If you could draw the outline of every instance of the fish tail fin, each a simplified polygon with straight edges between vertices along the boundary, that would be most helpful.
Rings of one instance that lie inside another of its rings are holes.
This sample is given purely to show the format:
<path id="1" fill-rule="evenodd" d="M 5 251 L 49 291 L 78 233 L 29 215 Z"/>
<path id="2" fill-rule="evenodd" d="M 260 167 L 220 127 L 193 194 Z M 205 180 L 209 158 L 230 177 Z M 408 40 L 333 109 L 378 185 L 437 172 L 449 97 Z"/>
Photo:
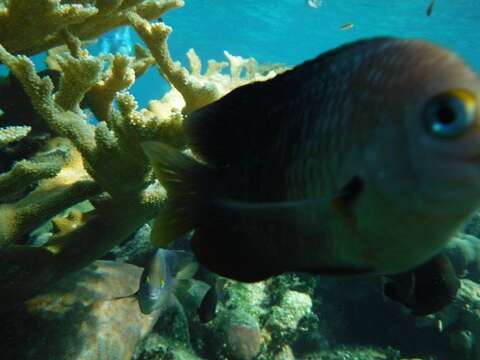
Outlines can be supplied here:
<path id="1" fill-rule="evenodd" d="M 211 189 L 216 187 L 211 185 L 216 179 L 216 172 L 212 168 L 198 162 L 178 150 L 160 142 L 149 141 L 142 143 L 142 147 L 149 158 L 158 179 L 168 192 L 168 198 L 166 204 L 155 220 L 151 236 L 152 243 L 160 247 L 166 247 L 171 243 L 199 225 L 204 217 L 213 196 Z"/>
<path id="2" fill-rule="evenodd" d="M 115 297 L 108 300 L 110 301 L 114 301 L 127 299 L 136 300 L 139 293 L 139 291 L 137 291 L 135 293 L 128 295 Z"/>

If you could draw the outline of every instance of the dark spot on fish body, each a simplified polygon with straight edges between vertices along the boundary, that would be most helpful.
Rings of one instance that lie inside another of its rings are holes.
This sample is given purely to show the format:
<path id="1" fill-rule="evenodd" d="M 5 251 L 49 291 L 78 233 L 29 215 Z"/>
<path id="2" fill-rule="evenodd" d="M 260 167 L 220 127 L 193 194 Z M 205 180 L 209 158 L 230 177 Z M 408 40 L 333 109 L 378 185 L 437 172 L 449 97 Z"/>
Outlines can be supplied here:
<path id="1" fill-rule="evenodd" d="M 354 206 L 356 201 L 361 194 L 364 189 L 364 184 L 363 180 L 359 176 L 355 176 L 346 184 L 332 202 L 332 207 L 340 213 L 347 219 L 353 220 L 354 216 Z"/>

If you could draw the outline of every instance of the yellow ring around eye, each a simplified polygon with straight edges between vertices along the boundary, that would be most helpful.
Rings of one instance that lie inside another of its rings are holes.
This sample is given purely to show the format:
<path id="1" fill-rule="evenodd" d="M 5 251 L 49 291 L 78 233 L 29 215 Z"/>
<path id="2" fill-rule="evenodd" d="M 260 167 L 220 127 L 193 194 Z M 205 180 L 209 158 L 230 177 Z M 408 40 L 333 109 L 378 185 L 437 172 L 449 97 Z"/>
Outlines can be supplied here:
<path id="1" fill-rule="evenodd" d="M 465 110 L 468 115 L 472 115 L 476 112 L 477 102 L 476 96 L 470 91 L 465 89 L 453 89 L 448 91 L 443 95 L 454 97 L 461 101 L 464 105 Z"/>

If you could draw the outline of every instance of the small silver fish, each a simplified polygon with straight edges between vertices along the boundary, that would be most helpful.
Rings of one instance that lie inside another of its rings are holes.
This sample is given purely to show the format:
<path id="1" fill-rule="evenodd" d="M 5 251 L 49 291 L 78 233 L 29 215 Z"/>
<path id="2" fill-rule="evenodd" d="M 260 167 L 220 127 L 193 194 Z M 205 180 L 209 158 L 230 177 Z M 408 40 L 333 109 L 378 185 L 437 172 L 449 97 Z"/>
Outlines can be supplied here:
<path id="1" fill-rule="evenodd" d="M 226 280 L 223 278 L 218 278 L 215 283 L 215 285 L 210 287 L 203 297 L 201 302 L 197 310 L 197 314 L 199 318 L 202 323 L 206 323 L 212 320 L 216 316 L 217 308 L 217 304 L 223 300 L 224 294 L 224 289 Z"/>
<path id="2" fill-rule="evenodd" d="M 340 30 L 344 31 L 352 29 L 354 26 L 354 24 L 352 23 L 345 23 L 340 26 Z"/>
<path id="3" fill-rule="evenodd" d="M 316 9 L 321 7 L 323 3 L 323 1 L 321 0 L 307 0 L 306 3 L 309 7 Z"/>
<path id="4" fill-rule="evenodd" d="M 135 294 L 121 298 L 134 298 L 138 299 L 139 306 L 142 313 L 147 315 L 152 313 L 157 310 L 164 311 L 170 307 L 178 305 L 178 302 L 175 293 L 178 287 L 185 281 L 191 280 L 198 268 L 198 264 L 195 260 L 193 255 L 185 251 L 177 250 L 158 249 L 149 264 L 144 270 L 141 276 L 139 289 Z"/>

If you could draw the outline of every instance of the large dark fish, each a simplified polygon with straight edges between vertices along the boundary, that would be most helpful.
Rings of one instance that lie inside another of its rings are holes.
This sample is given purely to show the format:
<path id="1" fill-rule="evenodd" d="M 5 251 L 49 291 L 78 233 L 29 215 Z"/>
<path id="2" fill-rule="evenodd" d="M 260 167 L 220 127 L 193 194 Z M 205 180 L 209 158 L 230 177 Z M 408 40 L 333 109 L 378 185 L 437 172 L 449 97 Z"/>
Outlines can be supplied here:
<path id="1" fill-rule="evenodd" d="M 199 261 L 210 270 L 226 277 L 249 282 L 259 281 L 286 271 L 305 271 L 322 274 L 392 274 L 404 272 L 419 266 L 437 254 L 480 203 L 480 80 L 458 57 L 448 50 L 425 41 L 388 38 L 374 38 L 345 45 L 321 55 L 269 80 L 239 87 L 217 101 L 190 114 L 184 124 L 193 151 L 204 162 L 199 162 L 161 143 L 149 142 L 143 145 L 160 181 L 168 191 L 169 201 L 157 218 L 153 233 L 153 241 L 163 246 L 194 228 L 192 248 Z"/>
<path id="2" fill-rule="evenodd" d="M 424 264 L 408 272 L 392 276 L 391 281 L 386 284 L 384 288 L 384 294 L 391 299 L 402 304 L 410 309 L 413 315 L 422 316 L 434 313 L 440 310 L 447 305 L 453 302 L 460 287 L 460 281 L 457 277 L 450 259 L 444 254 L 439 254 Z"/>

